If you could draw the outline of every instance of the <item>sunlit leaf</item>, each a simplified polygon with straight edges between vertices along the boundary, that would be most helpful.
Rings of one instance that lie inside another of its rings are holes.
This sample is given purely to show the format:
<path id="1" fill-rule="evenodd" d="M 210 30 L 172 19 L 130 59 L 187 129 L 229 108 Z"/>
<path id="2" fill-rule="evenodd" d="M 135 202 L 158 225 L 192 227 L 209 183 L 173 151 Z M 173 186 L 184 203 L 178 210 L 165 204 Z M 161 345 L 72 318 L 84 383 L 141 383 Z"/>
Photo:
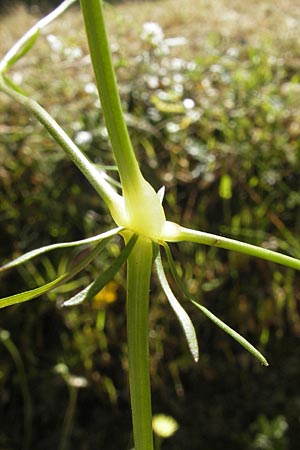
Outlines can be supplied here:
<path id="1" fill-rule="evenodd" d="M 63 281 L 65 280 L 65 275 L 61 275 L 61 276 L 54 280 L 40 287 L 27 291 L 7 297 L 1 299 L 0 302 L 0 308 L 1 308 L 28 301 L 48 292 L 53 289 L 57 286 Z"/>
<path id="2" fill-rule="evenodd" d="M 10 58 L 6 61 L 6 67 L 7 69 L 14 65 L 18 60 L 19 60 L 32 48 L 36 41 L 40 33 L 40 29 L 36 29 L 35 33 L 31 35 L 21 48 L 14 54 L 12 54 Z"/>
<path id="3" fill-rule="evenodd" d="M 41 247 L 37 249 L 30 251 L 25 254 L 6 264 L 0 267 L 0 272 L 4 271 L 25 263 L 31 259 L 50 251 L 59 249 L 64 248 L 70 248 L 83 245 L 92 244 L 96 244 L 105 239 L 112 237 L 118 233 L 121 229 L 123 228 L 119 227 L 114 229 L 100 234 L 92 237 L 76 241 L 70 242 L 59 243 Z"/>
<path id="4" fill-rule="evenodd" d="M 194 359 L 197 362 L 199 358 L 199 352 L 196 334 L 195 330 L 190 318 L 186 312 L 180 304 L 175 296 L 172 291 L 167 280 L 164 270 L 160 254 L 159 252 L 155 260 L 155 264 L 159 280 L 166 296 L 181 325 L 187 340 L 189 348 Z"/>

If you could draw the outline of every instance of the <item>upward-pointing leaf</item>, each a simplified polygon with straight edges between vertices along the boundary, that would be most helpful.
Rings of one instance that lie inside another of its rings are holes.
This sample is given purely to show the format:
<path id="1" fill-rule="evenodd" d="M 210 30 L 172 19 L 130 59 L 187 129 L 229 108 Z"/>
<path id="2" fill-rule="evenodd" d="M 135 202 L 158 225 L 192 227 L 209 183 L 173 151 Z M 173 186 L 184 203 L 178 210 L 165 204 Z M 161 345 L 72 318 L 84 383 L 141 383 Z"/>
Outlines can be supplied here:
<path id="1" fill-rule="evenodd" d="M 28 38 L 24 43 L 22 47 L 14 54 L 13 54 L 7 59 L 6 66 L 7 69 L 14 65 L 14 64 L 20 59 L 32 48 L 36 41 L 40 33 L 40 29 L 36 29 L 34 33 L 30 36 Z"/>

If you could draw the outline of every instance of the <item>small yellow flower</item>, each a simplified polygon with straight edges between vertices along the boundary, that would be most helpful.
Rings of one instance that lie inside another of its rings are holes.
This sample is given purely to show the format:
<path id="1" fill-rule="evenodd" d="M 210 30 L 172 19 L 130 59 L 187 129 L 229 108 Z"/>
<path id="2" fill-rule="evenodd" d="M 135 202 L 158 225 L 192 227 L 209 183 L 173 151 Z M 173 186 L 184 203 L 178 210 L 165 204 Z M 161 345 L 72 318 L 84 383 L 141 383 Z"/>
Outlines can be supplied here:
<path id="1" fill-rule="evenodd" d="M 162 414 L 158 414 L 153 417 L 152 424 L 154 432 L 160 437 L 162 438 L 166 438 L 170 437 L 178 430 L 179 426 L 177 422 L 173 417 Z"/>
<path id="2" fill-rule="evenodd" d="M 95 309 L 104 308 L 108 305 L 116 301 L 117 297 L 118 284 L 114 281 L 112 280 L 100 291 L 94 296 L 93 301 L 93 308 Z"/>

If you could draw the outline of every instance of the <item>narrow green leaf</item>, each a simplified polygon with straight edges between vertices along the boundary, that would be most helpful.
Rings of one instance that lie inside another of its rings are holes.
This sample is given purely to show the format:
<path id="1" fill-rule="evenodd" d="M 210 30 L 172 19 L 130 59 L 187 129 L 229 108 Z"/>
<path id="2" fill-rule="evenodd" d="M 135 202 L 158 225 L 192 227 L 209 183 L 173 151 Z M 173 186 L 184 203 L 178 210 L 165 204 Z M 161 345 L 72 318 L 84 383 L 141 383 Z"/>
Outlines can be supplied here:
<path id="1" fill-rule="evenodd" d="M 68 7 L 77 0 L 64 0 L 58 7 L 52 11 L 46 16 L 41 19 L 22 36 L 5 55 L 0 62 L 0 72 L 2 73 L 10 67 L 30 50 L 34 44 L 41 30 L 62 14 Z"/>
<path id="2" fill-rule="evenodd" d="M 21 59 L 34 45 L 40 33 L 40 29 L 36 29 L 35 31 L 28 39 L 24 44 L 16 53 L 11 55 L 10 59 L 8 59 L 6 63 L 6 67 L 7 69 L 14 65 L 17 61 Z"/>
<path id="3" fill-rule="evenodd" d="M 4 74 L 3 75 L 3 79 L 7 84 L 9 86 L 15 91 L 20 94 L 22 95 L 26 95 L 25 91 L 19 86 L 10 79 L 9 77 Z"/>
<path id="4" fill-rule="evenodd" d="M 226 324 L 206 308 L 195 301 L 191 299 L 189 300 L 199 309 L 214 323 L 220 328 L 234 339 L 255 357 L 264 365 L 267 366 L 269 365 L 265 357 L 251 344 L 242 336 Z"/>
<path id="5" fill-rule="evenodd" d="M 59 243 L 41 247 L 37 249 L 30 251 L 10 262 L 0 267 L 0 272 L 13 268 L 21 264 L 25 263 L 31 259 L 50 251 L 59 249 L 64 248 L 69 248 L 89 244 L 96 244 L 105 239 L 112 237 L 121 231 L 123 229 L 120 227 L 116 228 L 92 237 L 76 241 L 70 242 Z"/>
<path id="6" fill-rule="evenodd" d="M 92 283 L 74 296 L 70 299 L 63 303 L 63 306 L 72 306 L 77 305 L 85 301 L 93 298 L 116 274 L 118 272 L 129 256 L 138 238 L 138 235 L 133 235 L 126 246 L 125 246 L 116 260 Z"/>
<path id="7" fill-rule="evenodd" d="M 225 249 L 256 257 L 298 270 L 300 270 L 300 259 L 294 258 L 290 256 L 274 251 L 258 246 L 254 245 L 217 235 L 187 228 L 181 226 L 171 222 L 167 222 L 168 227 L 166 227 L 168 233 L 162 238 L 168 242 L 180 242 L 185 241 L 208 245 Z"/>
<path id="8" fill-rule="evenodd" d="M 89 290 L 93 285 L 93 282 L 73 296 L 68 300 L 63 303 L 62 306 L 74 306 L 83 303 L 87 298 L 87 297 Z"/>
<path id="9" fill-rule="evenodd" d="M 0 308 L 1 308 L 28 301 L 48 292 L 53 289 L 57 286 L 65 279 L 65 275 L 61 275 L 61 276 L 54 280 L 40 287 L 27 291 L 7 297 L 0 300 Z"/>
<path id="10" fill-rule="evenodd" d="M 247 340 L 234 330 L 226 324 L 206 308 L 198 303 L 188 291 L 182 281 L 177 272 L 171 252 L 169 247 L 166 243 L 163 245 L 166 253 L 168 263 L 171 270 L 173 276 L 178 286 L 188 300 L 190 301 L 199 309 L 214 323 L 238 342 L 247 350 L 260 361 L 263 365 L 268 366 L 268 363 L 264 356 L 251 344 Z"/>
<path id="11" fill-rule="evenodd" d="M 124 201 L 123 197 L 119 195 L 105 179 L 104 172 L 100 172 L 88 159 L 80 149 L 75 144 L 48 112 L 43 108 L 37 102 L 16 90 L 15 87 L 11 87 L 5 80 L 1 72 L 1 62 L 0 65 L 0 89 L 31 112 L 46 129 L 57 143 L 71 158 L 74 163 L 103 199 L 108 207 L 116 223 L 120 223 L 122 215 L 124 211 Z"/>
<path id="12" fill-rule="evenodd" d="M 181 325 L 187 339 L 188 345 L 193 357 L 196 362 L 199 360 L 199 352 L 196 334 L 195 330 L 190 318 L 178 301 L 172 291 L 167 280 L 163 267 L 160 253 L 159 252 L 155 260 L 155 264 L 159 280 L 167 298 Z"/>
<path id="13" fill-rule="evenodd" d="M 112 236 L 105 239 L 101 242 L 84 258 L 70 270 L 64 274 L 52 281 L 34 289 L 0 299 L 0 308 L 24 302 L 35 298 L 50 291 L 64 283 L 68 281 L 87 266 L 105 247 Z"/>

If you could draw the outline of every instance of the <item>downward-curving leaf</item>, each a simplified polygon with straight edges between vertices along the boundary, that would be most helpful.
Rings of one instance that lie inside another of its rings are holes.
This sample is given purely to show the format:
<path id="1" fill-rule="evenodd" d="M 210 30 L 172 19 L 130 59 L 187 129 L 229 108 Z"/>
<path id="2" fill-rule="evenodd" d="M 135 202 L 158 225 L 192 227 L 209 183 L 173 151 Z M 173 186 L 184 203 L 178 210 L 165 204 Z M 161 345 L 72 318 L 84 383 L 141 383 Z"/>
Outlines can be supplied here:
<path id="1" fill-rule="evenodd" d="M 251 344 L 242 336 L 226 324 L 206 308 L 197 302 L 191 295 L 187 290 L 181 279 L 178 274 L 173 259 L 169 246 L 166 243 L 163 245 L 165 250 L 168 262 L 170 268 L 174 278 L 178 286 L 188 300 L 190 301 L 199 309 L 214 323 L 225 332 L 233 338 L 248 351 L 260 361 L 263 365 L 267 366 L 269 365 L 265 357 Z"/>
<path id="2" fill-rule="evenodd" d="M 199 351 L 198 346 L 197 339 L 194 327 L 189 316 L 180 304 L 173 293 L 170 287 L 165 274 L 161 258 L 159 251 L 155 260 L 155 264 L 159 280 L 167 298 L 179 321 L 185 334 L 188 344 L 190 350 L 195 361 L 197 362 L 199 358 Z"/>
<path id="3" fill-rule="evenodd" d="M 34 289 L 0 299 L 0 308 L 28 301 L 48 292 L 68 281 L 87 266 L 105 247 L 109 241 L 113 237 L 111 236 L 103 240 L 85 257 L 77 264 L 70 269 L 69 271 L 52 281 Z"/>
<path id="4" fill-rule="evenodd" d="M 133 235 L 126 246 L 125 246 L 116 260 L 92 283 L 74 296 L 70 299 L 63 303 L 63 306 L 72 306 L 77 305 L 85 301 L 93 298 L 116 274 L 118 272 L 129 256 L 138 238 L 138 235 Z"/>
<path id="5" fill-rule="evenodd" d="M 21 264 L 25 263 L 31 259 L 50 251 L 59 249 L 64 248 L 70 248 L 82 245 L 91 244 L 96 244 L 105 239 L 112 237 L 121 231 L 123 229 L 120 227 L 116 228 L 92 237 L 76 241 L 70 242 L 59 243 L 41 247 L 37 249 L 30 251 L 10 262 L 0 267 L 0 272 L 13 268 Z"/>
<path id="6" fill-rule="evenodd" d="M 199 309 L 214 323 L 220 328 L 234 339 L 255 357 L 264 365 L 267 366 L 269 365 L 265 357 L 251 344 L 242 336 L 226 324 L 206 308 L 195 301 L 191 299 L 189 300 Z"/>

